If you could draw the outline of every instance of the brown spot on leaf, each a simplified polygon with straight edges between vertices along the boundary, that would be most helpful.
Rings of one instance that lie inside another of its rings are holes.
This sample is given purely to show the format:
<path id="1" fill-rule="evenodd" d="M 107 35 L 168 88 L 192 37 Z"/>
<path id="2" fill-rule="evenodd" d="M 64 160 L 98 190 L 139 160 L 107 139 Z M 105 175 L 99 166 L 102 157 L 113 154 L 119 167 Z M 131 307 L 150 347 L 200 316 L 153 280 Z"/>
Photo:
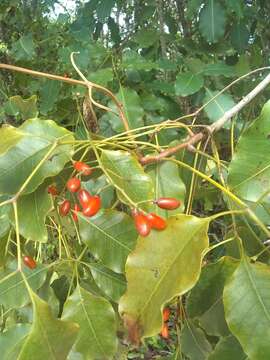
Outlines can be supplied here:
<path id="1" fill-rule="evenodd" d="M 124 314 L 123 318 L 124 322 L 124 326 L 125 326 L 128 332 L 128 340 L 134 345 L 139 347 L 141 335 L 142 333 L 141 328 L 138 322 L 133 318 L 126 314 Z"/>

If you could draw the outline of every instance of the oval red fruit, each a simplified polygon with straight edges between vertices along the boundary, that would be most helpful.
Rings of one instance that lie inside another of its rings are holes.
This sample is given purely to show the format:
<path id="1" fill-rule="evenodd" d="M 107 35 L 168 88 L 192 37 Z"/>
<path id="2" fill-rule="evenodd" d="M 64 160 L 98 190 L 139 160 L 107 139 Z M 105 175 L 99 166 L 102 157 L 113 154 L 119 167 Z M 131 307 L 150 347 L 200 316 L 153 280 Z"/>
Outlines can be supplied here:
<path id="1" fill-rule="evenodd" d="M 78 204 L 75 204 L 73 211 L 72 216 L 75 222 L 78 222 L 78 217 L 77 213 L 81 211 L 81 210 Z"/>
<path id="2" fill-rule="evenodd" d="M 26 266 L 31 269 L 34 269 L 37 265 L 35 260 L 30 256 L 23 256 L 23 261 Z"/>
<path id="3" fill-rule="evenodd" d="M 163 311 L 163 321 L 165 322 L 169 320 L 170 313 L 170 309 L 168 308 L 164 308 Z"/>
<path id="4" fill-rule="evenodd" d="M 91 195 L 87 190 L 83 189 L 82 189 L 78 191 L 78 195 L 77 196 L 80 203 L 83 208 L 87 207 L 88 205 L 88 203 L 92 196 Z"/>
<path id="5" fill-rule="evenodd" d="M 65 216 L 69 213 L 71 206 L 70 202 L 69 200 L 65 200 L 60 204 L 59 209 L 59 211 L 61 216 Z"/>
<path id="6" fill-rule="evenodd" d="M 73 165 L 74 169 L 86 176 L 90 175 L 91 174 L 93 170 L 90 166 L 85 163 L 80 161 L 77 161 L 73 163 Z"/>
<path id="7" fill-rule="evenodd" d="M 81 183 L 80 179 L 76 178 L 78 177 L 72 177 L 74 178 L 70 178 L 67 183 L 66 186 L 69 191 L 73 193 L 77 192 L 80 188 L 81 187 Z"/>
<path id="8" fill-rule="evenodd" d="M 87 206 L 83 208 L 83 214 L 88 217 L 94 216 L 100 210 L 101 206 L 101 200 L 99 196 L 95 195 L 96 196 L 92 196 L 88 202 Z"/>
<path id="9" fill-rule="evenodd" d="M 157 230 L 164 230 L 166 228 L 167 224 L 165 220 L 161 217 L 157 215 L 154 213 L 149 213 L 147 216 L 147 218 L 149 222 L 151 227 Z"/>
<path id="10" fill-rule="evenodd" d="M 157 206 L 163 209 L 169 210 L 173 210 L 178 208 L 181 204 L 182 203 L 178 200 L 174 198 L 169 198 L 163 197 L 158 199 L 154 202 Z"/>
<path id="11" fill-rule="evenodd" d="M 50 195 L 54 196 L 58 195 L 58 191 L 55 185 L 50 185 L 47 190 L 49 194 L 52 194 Z"/>
<path id="12" fill-rule="evenodd" d="M 169 329 L 167 324 L 165 322 L 162 327 L 161 336 L 166 339 L 170 338 L 169 337 Z"/>
<path id="13" fill-rule="evenodd" d="M 135 222 L 135 226 L 139 235 L 145 237 L 149 234 L 151 230 L 151 226 L 150 223 L 145 215 L 136 211 L 133 211 L 133 217 Z"/>

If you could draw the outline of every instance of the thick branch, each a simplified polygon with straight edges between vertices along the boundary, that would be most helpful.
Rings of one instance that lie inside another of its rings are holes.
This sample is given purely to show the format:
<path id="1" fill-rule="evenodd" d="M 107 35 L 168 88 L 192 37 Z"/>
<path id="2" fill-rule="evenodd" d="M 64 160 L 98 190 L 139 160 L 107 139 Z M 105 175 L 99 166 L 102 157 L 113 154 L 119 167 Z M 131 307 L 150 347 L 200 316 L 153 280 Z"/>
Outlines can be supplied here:
<path id="1" fill-rule="evenodd" d="M 257 86 L 238 103 L 233 107 L 230 110 L 226 111 L 222 117 L 210 126 L 207 126 L 208 134 L 212 134 L 217 131 L 221 129 L 225 124 L 227 122 L 240 111 L 254 98 L 263 90 L 269 85 L 270 81 L 270 74 L 268 74 Z M 190 148 L 197 143 L 202 140 L 207 133 L 201 132 L 196 134 L 189 137 L 188 140 L 178 145 L 165 150 L 156 155 L 142 157 L 140 160 L 141 164 L 146 165 L 155 162 L 161 161 L 163 158 L 174 155 L 177 152 L 185 148 L 189 149 Z"/>

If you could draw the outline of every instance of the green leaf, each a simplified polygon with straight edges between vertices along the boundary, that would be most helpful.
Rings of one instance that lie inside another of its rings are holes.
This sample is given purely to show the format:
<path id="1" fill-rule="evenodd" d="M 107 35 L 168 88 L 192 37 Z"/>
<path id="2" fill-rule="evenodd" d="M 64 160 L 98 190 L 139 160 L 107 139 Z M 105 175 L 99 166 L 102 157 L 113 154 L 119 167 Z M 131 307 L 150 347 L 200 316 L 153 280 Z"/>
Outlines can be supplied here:
<path id="1" fill-rule="evenodd" d="M 185 195 L 186 192 L 185 185 L 179 175 L 179 170 L 177 164 L 170 161 L 164 161 L 156 164 L 150 169 L 149 174 L 152 179 L 153 183 L 155 187 L 155 199 L 162 197 L 172 197 L 177 199 L 181 201 L 181 207 L 173 211 L 171 210 L 169 211 L 161 209 L 156 206 L 154 206 L 150 209 L 160 216 L 167 217 L 178 213 L 183 211 L 184 207 Z"/>
<path id="2" fill-rule="evenodd" d="M 270 100 L 264 106 L 260 115 L 243 134 L 240 138 L 236 148 L 231 162 L 229 167 L 228 184 L 231 190 L 238 196 L 245 200 L 256 202 L 265 194 L 266 199 L 270 185 L 270 171 L 269 164 L 270 160 L 269 145 L 269 141 L 270 125 L 269 121 L 270 111 Z"/>
<path id="3" fill-rule="evenodd" d="M 209 355 L 208 360 L 231 360 L 235 359 L 240 360 L 248 360 L 248 356 L 244 353 L 242 348 L 238 341 L 234 336 L 231 335 L 224 338 L 221 338 L 217 344 L 213 352 Z"/>
<path id="4" fill-rule="evenodd" d="M 0 156 L 4 155 L 9 149 L 15 146 L 22 139 L 24 135 L 22 131 L 9 125 L 1 127 L 0 131 L 1 137 L 0 152 Z"/>
<path id="5" fill-rule="evenodd" d="M 226 94 L 222 94 L 218 96 L 205 107 L 204 110 L 206 113 L 211 122 L 214 122 L 224 115 L 226 111 L 230 110 L 235 104 L 234 101 L 230 95 Z M 206 89 L 207 93 L 203 101 L 203 103 L 209 102 L 208 101 L 218 94 L 218 91 L 211 91 L 208 89 Z"/>
<path id="6" fill-rule="evenodd" d="M 100 264 L 94 263 L 88 263 L 87 266 L 89 266 L 92 275 L 95 281 L 98 286 L 107 297 L 117 303 L 122 295 L 123 295 L 126 289 L 126 279 L 122 274 L 118 274 L 105 267 Z"/>
<path id="7" fill-rule="evenodd" d="M 209 76 L 218 76 L 222 75 L 226 77 L 232 77 L 236 75 L 236 74 L 235 70 L 233 66 L 230 66 L 222 62 L 216 62 L 218 63 L 208 64 L 206 65 L 203 70 L 203 74 Z"/>
<path id="8" fill-rule="evenodd" d="M 142 29 L 135 34 L 134 39 L 141 47 L 146 48 L 150 47 L 151 46 L 156 42 L 159 41 L 159 34 L 155 29 L 151 29 L 150 28 L 146 29 Z"/>
<path id="9" fill-rule="evenodd" d="M 133 250 L 137 236 L 133 222 L 131 218 L 123 212 L 115 211 L 117 210 L 108 209 L 91 218 L 87 218 L 78 213 L 79 221 L 79 229 L 82 241 L 86 243 L 92 254 L 106 266 L 117 273 L 124 272 L 124 267 L 128 254 Z"/>
<path id="10" fill-rule="evenodd" d="M 194 323 L 186 319 L 185 324 L 182 331 L 180 340 L 182 352 L 191 360 L 197 360 L 208 359 L 208 356 L 212 349 L 211 345 L 207 339 L 204 333 L 200 328 L 196 327 Z"/>
<path id="11" fill-rule="evenodd" d="M 148 71 L 157 68 L 158 66 L 156 63 L 145 58 L 133 50 L 127 49 L 129 50 L 124 50 L 123 55 L 121 66 L 126 69 L 135 70 L 143 70 Z"/>
<path id="12" fill-rule="evenodd" d="M 184 97 L 195 93 L 201 89 L 204 83 L 203 77 L 201 75 L 192 73 L 193 72 L 185 72 L 187 73 L 182 73 L 177 76 L 175 84 L 175 91 L 176 95 Z"/>
<path id="13" fill-rule="evenodd" d="M 242 22 L 241 23 L 234 25 L 234 27 L 232 29 L 231 38 L 231 42 L 234 47 L 239 53 L 243 53 L 247 47 L 248 45 L 249 38 L 250 36 L 249 31 L 246 25 Z"/>
<path id="14" fill-rule="evenodd" d="M 154 199 L 154 190 L 152 181 L 150 176 L 145 173 L 143 168 L 138 161 L 136 157 L 132 155 L 128 152 L 122 151 L 102 150 L 102 154 L 100 160 L 102 165 L 106 171 L 106 175 L 113 185 L 116 185 L 118 190 L 118 195 L 121 201 L 130 205 L 132 205 L 130 200 L 134 203 L 138 203 L 149 200 L 150 201 Z M 149 208 L 149 204 L 145 203 L 139 206 L 145 210 Z"/>
<path id="15" fill-rule="evenodd" d="M 42 114 L 46 114 L 51 110 L 52 110 L 58 98 L 58 96 L 60 89 L 61 84 L 59 81 L 47 80 L 46 80 L 44 85 L 42 87 L 40 93 L 40 111 Z"/>
<path id="16" fill-rule="evenodd" d="M 27 239 L 40 242 L 47 242 L 48 238 L 47 227 L 46 229 L 45 220 L 47 215 L 49 211 L 53 210 L 53 204 L 51 196 L 47 193 L 47 184 L 45 183 L 40 186 L 36 191 L 30 194 L 19 197 L 18 202 L 17 200 L 18 211 L 19 231 L 21 235 Z M 15 227 L 14 212 L 12 212 L 12 222 Z"/>
<path id="17" fill-rule="evenodd" d="M 1 304 L 8 309 L 13 308 L 22 307 L 30 302 L 28 290 L 27 289 L 21 273 L 16 270 L 17 265 L 15 261 L 7 263 L 7 267 L 3 268 L 0 274 L 0 304 Z M 46 276 L 46 269 L 41 265 L 37 265 L 37 267 L 32 270 L 27 267 L 23 265 L 23 272 L 26 279 L 30 287 L 35 291 L 40 288 L 45 280 Z"/>
<path id="18" fill-rule="evenodd" d="M 33 40 L 33 36 L 31 34 L 20 37 L 20 39 L 13 44 L 12 48 L 12 52 L 16 61 L 25 60 L 32 60 L 35 56 L 35 45 Z"/>
<path id="19" fill-rule="evenodd" d="M 74 346 L 76 351 L 82 354 L 85 359 L 111 359 L 116 351 L 117 347 L 116 326 L 116 321 L 114 311 L 110 303 L 105 299 L 101 297 L 96 297 L 89 292 L 78 286 L 72 295 L 68 299 L 65 305 L 62 318 L 66 320 L 75 321 L 79 324 L 80 330 Z"/>
<path id="20" fill-rule="evenodd" d="M 199 28 L 202 35 L 208 43 L 215 43 L 224 35 L 225 29 L 226 16 L 225 11 L 218 1 L 214 0 L 208 0 L 204 7 L 200 13 L 199 24 Z"/>
<path id="21" fill-rule="evenodd" d="M 203 267 L 199 281 L 191 291 L 187 300 L 187 312 L 190 318 L 198 319 L 201 325 L 209 335 L 218 336 L 228 335 L 229 331 L 225 320 L 223 303 L 222 298 L 225 281 L 230 277 L 237 266 L 237 262 L 228 257 L 223 257 L 217 262 Z"/>
<path id="22" fill-rule="evenodd" d="M 20 188 L 28 178 L 36 167 L 50 150 L 57 140 L 65 138 L 66 141 L 73 141 L 74 139 L 71 133 L 63 128 L 56 125 L 53 121 L 49 120 L 33 119 L 25 121 L 18 129 L 12 128 L 9 129 L 9 133 L 13 138 L 14 144 L 11 148 L 8 142 L 8 152 L 6 141 L 3 148 L 1 142 L 0 149 L 0 194 L 14 194 L 18 192 Z M 65 164 L 69 161 L 72 154 L 72 145 L 59 145 L 50 155 L 31 179 L 24 191 L 24 194 L 32 192 L 43 182 L 45 178 L 57 175 L 63 168 Z M 0 129 L 0 137 L 7 132 L 5 129 Z"/>
<path id="23" fill-rule="evenodd" d="M 270 358 L 270 344 L 268 335 L 270 323 L 270 299 L 269 295 L 270 289 L 270 269 L 268 265 L 261 263 L 251 264 L 247 258 L 243 257 L 238 267 L 224 288 L 224 304 L 226 320 L 231 331 L 239 341 L 242 346 L 245 353 L 253 360 L 266 360 Z"/>
<path id="24" fill-rule="evenodd" d="M 199 276 L 203 251 L 208 247 L 207 228 L 208 230 L 209 219 L 197 218 L 193 216 L 180 214 L 175 216 L 170 217 L 167 221 L 167 228 L 160 232 L 152 230 L 151 234 L 145 238 L 139 237 L 136 248 L 128 257 L 126 266 L 127 286 L 127 291 L 120 300 L 119 306 L 119 310 L 124 320 L 130 335 L 135 343 L 141 337 L 146 337 L 155 335 L 160 331 L 162 323 L 161 311 L 164 304 L 174 297 L 185 293 L 193 287 L 197 281 Z"/>
<path id="25" fill-rule="evenodd" d="M 105 23 L 106 19 L 110 16 L 112 9 L 113 8 L 115 4 L 115 0 L 105 0 L 107 1 L 100 0 L 96 7 L 96 12 L 98 20 L 102 23 Z"/>
<path id="26" fill-rule="evenodd" d="M 110 82 L 113 80 L 113 70 L 110 68 L 102 68 L 104 69 L 100 69 L 93 73 L 90 73 L 88 76 L 89 80 L 100 85 L 105 86 Z"/>
<path id="27" fill-rule="evenodd" d="M 23 120 L 25 120 L 36 117 L 38 113 L 37 106 L 36 101 L 37 103 L 37 97 L 34 95 L 27 99 L 24 99 L 20 96 L 14 96 L 9 99 L 9 101 L 11 105 L 21 116 Z"/>
<path id="28" fill-rule="evenodd" d="M 143 119 L 143 113 L 144 113 L 139 96 L 135 90 L 126 88 L 120 86 L 120 90 L 116 96 L 117 98 L 123 106 L 123 110 L 129 126 L 131 130 L 137 128 L 144 126 Z M 110 122 L 113 129 L 117 132 L 121 132 L 125 130 L 124 126 L 119 117 L 119 116 L 114 114 L 110 112 L 103 116 L 102 118 L 106 117 Z M 116 107 L 115 103 L 110 102 L 109 107 L 118 113 L 117 107 Z"/>
<path id="29" fill-rule="evenodd" d="M 23 344 L 30 331 L 31 325 L 29 324 L 17 324 L 10 328 L 6 331 L 1 333 L 0 338 L 1 360 L 11 360 L 18 359 L 18 355 Z"/>
<path id="30" fill-rule="evenodd" d="M 54 318 L 47 303 L 40 299 L 35 293 L 31 292 L 31 297 L 33 302 L 34 312 L 34 317 L 31 330 L 21 350 L 17 359 L 20 360 L 28 360 L 32 358 L 34 353 L 35 360 L 53 359 L 54 360 L 65 360 L 75 341 L 79 328 L 77 324 L 72 322 L 58 320 Z"/>

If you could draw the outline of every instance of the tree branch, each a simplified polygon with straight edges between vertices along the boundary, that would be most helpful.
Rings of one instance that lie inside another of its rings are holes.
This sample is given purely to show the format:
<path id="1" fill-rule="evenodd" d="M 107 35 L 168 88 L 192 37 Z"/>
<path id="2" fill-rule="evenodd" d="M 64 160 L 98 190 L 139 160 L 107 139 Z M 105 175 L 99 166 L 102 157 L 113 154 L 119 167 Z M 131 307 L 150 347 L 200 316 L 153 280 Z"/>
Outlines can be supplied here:
<path id="1" fill-rule="evenodd" d="M 173 155 L 180 150 L 186 148 L 192 150 L 193 145 L 197 143 L 203 139 L 207 133 L 211 135 L 221 129 L 224 125 L 227 122 L 240 111 L 254 98 L 269 85 L 270 81 L 270 73 L 259 84 L 238 103 L 233 107 L 230 110 L 226 111 L 222 117 L 214 123 L 206 128 L 208 132 L 200 132 L 194 135 L 188 137 L 188 139 L 184 142 L 175 146 L 165 150 L 156 155 L 148 156 L 143 157 L 139 159 L 140 163 L 144 165 L 160 161 L 165 158 Z"/>

